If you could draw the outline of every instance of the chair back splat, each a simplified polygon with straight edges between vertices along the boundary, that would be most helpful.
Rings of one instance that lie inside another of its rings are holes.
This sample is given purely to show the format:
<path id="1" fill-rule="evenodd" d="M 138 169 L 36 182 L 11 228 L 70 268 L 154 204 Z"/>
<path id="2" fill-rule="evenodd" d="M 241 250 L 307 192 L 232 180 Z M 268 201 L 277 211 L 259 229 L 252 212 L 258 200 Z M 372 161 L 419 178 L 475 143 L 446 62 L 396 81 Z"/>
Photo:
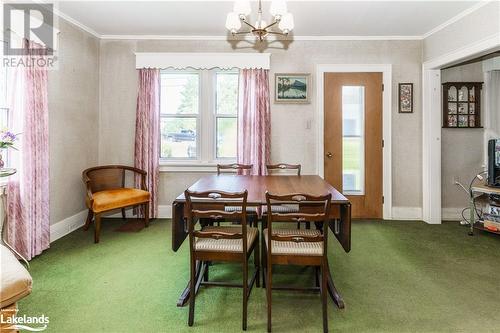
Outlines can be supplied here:
<path id="1" fill-rule="evenodd" d="M 223 173 L 235 173 L 243 175 L 250 175 L 253 167 L 253 165 L 249 165 L 243 164 L 234 163 L 232 164 L 217 164 L 217 175 L 219 175 Z"/>
<path id="2" fill-rule="evenodd" d="M 292 164 L 281 163 L 277 164 L 274 164 L 266 165 L 268 175 L 295 175 L 300 176 L 301 174 L 301 165 L 299 164 Z"/>

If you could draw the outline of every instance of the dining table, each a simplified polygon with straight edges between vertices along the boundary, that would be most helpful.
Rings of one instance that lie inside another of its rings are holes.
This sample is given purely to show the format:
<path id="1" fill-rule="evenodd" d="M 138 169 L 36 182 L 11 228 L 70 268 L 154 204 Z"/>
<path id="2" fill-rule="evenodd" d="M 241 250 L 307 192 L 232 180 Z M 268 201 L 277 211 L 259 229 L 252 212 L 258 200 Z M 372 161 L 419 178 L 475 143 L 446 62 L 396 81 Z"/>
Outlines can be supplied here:
<path id="1" fill-rule="evenodd" d="M 305 193 L 319 196 L 331 193 L 331 211 L 328 226 L 345 252 L 348 253 L 351 249 L 351 203 L 346 197 L 322 178 L 316 175 L 286 176 L 253 176 L 230 174 L 204 176 L 188 188 L 192 191 L 203 192 L 213 190 L 231 192 L 241 192 L 247 190 L 247 206 L 259 208 L 266 205 L 266 191 L 273 194 L 280 195 L 296 193 Z M 175 253 L 181 246 L 188 235 L 188 224 L 184 193 L 180 193 L 172 203 L 172 248 Z M 328 291 L 335 304 L 340 308 L 345 308 L 344 300 L 336 288 L 330 270 L 328 276 Z M 201 284 L 207 263 L 198 262 L 196 266 L 196 272 L 195 276 L 196 282 L 195 293 Z M 189 282 L 177 301 L 177 306 L 185 306 L 190 298 Z"/>

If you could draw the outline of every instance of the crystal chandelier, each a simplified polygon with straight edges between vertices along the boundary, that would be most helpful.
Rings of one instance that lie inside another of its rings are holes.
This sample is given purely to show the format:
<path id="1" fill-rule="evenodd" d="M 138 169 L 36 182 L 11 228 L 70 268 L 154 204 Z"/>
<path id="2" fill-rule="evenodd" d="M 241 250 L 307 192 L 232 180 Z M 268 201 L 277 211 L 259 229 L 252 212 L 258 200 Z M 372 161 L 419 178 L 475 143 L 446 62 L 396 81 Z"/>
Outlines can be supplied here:
<path id="1" fill-rule="evenodd" d="M 259 41 L 263 41 L 268 34 L 286 36 L 294 29 L 294 22 L 293 15 L 287 12 L 287 5 L 285 0 L 272 0 L 270 8 L 270 14 L 272 15 L 273 19 L 272 23 L 268 24 L 262 19 L 262 2 L 259 0 L 258 7 L 257 19 L 254 25 L 248 22 L 247 16 L 251 14 L 251 8 L 250 1 L 242 0 L 236 0 L 233 8 L 233 12 L 228 13 L 225 27 L 231 32 L 233 36 L 238 35 L 254 35 Z M 242 25 L 244 25 L 248 28 L 240 32 Z"/>

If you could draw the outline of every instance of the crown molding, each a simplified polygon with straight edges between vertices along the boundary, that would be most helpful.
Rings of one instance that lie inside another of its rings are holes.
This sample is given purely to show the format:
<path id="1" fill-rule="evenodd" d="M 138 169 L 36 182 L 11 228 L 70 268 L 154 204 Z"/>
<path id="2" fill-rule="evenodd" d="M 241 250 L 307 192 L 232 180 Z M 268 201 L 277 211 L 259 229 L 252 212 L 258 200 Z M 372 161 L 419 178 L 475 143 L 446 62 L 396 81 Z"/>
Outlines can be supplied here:
<path id="1" fill-rule="evenodd" d="M 443 23 L 432 29 L 426 33 L 420 36 L 401 36 L 397 35 L 381 36 L 293 36 L 292 41 L 372 41 L 395 40 L 422 40 L 456 22 L 486 5 L 496 0 L 481 0 L 480 2 L 470 7 Z M 228 35 L 199 36 L 173 35 L 114 35 L 100 34 L 91 28 L 82 23 L 61 11 L 57 8 L 54 9 L 55 14 L 61 18 L 100 39 L 109 40 L 175 40 L 182 41 L 197 40 L 195 41 L 205 40 L 222 41 L 231 39 Z M 255 40 L 250 37 L 241 40 Z M 270 40 L 276 40 L 271 38 Z"/>
<path id="2" fill-rule="evenodd" d="M 233 39 L 229 36 L 196 36 L 174 35 L 101 35 L 100 38 L 106 40 L 186 40 L 184 41 L 195 40 L 197 41 L 202 40 L 224 41 L 231 40 L 229 41 L 246 40 L 253 41 L 256 39 L 250 36 L 240 39 Z M 378 41 L 387 40 L 422 40 L 422 36 L 294 36 L 290 39 L 276 38 L 268 38 L 268 40 L 299 41 L 361 41 L 380 40 Z"/>
<path id="3" fill-rule="evenodd" d="M 456 22 L 474 12 L 486 5 L 495 1 L 491 0 L 481 0 L 480 2 L 466 9 L 460 13 L 441 24 L 422 35 L 422 39 L 428 38 L 430 36 L 440 31 Z"/>

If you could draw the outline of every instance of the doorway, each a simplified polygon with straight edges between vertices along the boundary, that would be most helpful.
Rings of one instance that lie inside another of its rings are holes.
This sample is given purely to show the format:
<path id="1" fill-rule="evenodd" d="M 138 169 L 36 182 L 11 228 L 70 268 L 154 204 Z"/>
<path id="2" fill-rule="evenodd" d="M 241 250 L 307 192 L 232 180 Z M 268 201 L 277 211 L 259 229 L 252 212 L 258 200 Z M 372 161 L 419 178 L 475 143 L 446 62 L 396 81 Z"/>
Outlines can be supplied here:
<path id="1" fill-rule="evenodd" d="M 382 103 L 383 89 L 383 74 L 379 72 L 361 72 L 349 73 L 325 72 L 323 77 L 324 85 L 324 141 L 324 176 L 327 181 L 349 198 L 352 204 L 352 216 L 356 218 L 383 218 L 383 107 Z"/>

